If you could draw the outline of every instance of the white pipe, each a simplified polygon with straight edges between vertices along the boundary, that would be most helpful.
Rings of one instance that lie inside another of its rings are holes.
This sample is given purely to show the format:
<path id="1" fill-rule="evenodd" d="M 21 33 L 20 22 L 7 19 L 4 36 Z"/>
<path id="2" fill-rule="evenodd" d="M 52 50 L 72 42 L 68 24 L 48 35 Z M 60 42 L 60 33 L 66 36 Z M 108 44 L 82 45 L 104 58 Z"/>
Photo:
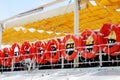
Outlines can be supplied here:
<path id="1" fill-rule="evenodd" d="M 79 31 L 79 9 L 78 0 L 75 0 L 74 5 L 74 34 L 77 35 L 78 35 Z"/>
<path id="2" fill-rule="evenodd" d="M 75 0 L 74 3 L 74 33 L 77 37 L 79 33 L 79 9 L 78 0 Z M 74 60 L 74 67 L 78 67 L 80 65 L 76 64 L 80 61 L 79 60 L 78 54 L 77 56 Z"/>
<path id="3" fill-rule="evenodd" d="M 4 24 L 0 23 L 0 47 L 1 49 L 2 41 L 2 33 L 3 25 Z"/>

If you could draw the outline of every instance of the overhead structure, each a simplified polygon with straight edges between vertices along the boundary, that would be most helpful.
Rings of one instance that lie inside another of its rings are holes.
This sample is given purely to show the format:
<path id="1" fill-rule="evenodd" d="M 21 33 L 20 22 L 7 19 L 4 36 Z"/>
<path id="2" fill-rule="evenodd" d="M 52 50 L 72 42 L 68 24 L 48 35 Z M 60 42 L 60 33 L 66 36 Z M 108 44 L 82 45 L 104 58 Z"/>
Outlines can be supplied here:
<path id="1" fill-rule="evenodd" d="M 16 27 L 19 26 L 24 25 L 30 23 L 31 23 L 45 19 L 50 18 L 56 16 L 62 15 L 66 13 L 72 12 L 74 9 L 74 4 L 69 4 L 69 7 L 66 11 L 65 13 L 65 10 L 67 6 L 66 5 L 62 6 L 61 7 L 46 11 L 41 11 L 41 12 L 36 14 L 25 17 L 20 18 L 13 21 L 7 22 L 6 24 L 6 28 L 8 28 L 16 26 Z M 42 9 L 44 10 L 46 8 Z"/>
<path id="2" fill-rule="evenodd" d="M 36 8 L 32 9 L 28 11 L 26 11 L 22 13 L 20 13 L 11 17 L 4 20 L 0 21 L 0 46 L 1 48 L 2 38 L 2 32 L 4 27 L 3 24 L 9 21 L 19 18 L 32 14 L 38 12 L 42 11 L 43 9 L 53 5 L 56 4 L 57 4 L 61 2 L 66 1 L 64 0 L 55 0 L 53 1 L 48 3 L 40 6 Z"/>
<path id="3" fill-rule="evenodd" d="M 61 2 L 65 0 L 56 0 L 51 2 L 50 2 L 46 4 L 40 6 L 36 8 L 23 12 L 13 16 L 2 21 L 1 22 L 1 23 L 5 23 L 6 22 L 14 19 L 17 18 L 23 17 L 34 13 L 42 11 L 43 9 L 53 5 L 54 4 L 60 3 Z"/>

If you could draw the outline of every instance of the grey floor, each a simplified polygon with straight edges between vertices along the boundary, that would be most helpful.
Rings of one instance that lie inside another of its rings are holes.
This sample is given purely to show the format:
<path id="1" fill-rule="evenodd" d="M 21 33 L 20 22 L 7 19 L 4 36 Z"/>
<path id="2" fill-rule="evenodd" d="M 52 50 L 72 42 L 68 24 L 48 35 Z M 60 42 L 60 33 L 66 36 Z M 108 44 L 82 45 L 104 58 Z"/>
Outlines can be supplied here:
<path id="1" fill-rule="evenodd" d="M 120 80 L 120 68 L 118 67 L 113 67 L 109 68 L 105 67 L 107 68 L 77 68 L 73 69 L 75 68 L 71 69 L 58 69 L 42 70 L 34 70 L 29 72 L 25 71 L 8 72 L 6 72 L 2 73 L 4 74 L 0 74 L 0 80 Z"/>

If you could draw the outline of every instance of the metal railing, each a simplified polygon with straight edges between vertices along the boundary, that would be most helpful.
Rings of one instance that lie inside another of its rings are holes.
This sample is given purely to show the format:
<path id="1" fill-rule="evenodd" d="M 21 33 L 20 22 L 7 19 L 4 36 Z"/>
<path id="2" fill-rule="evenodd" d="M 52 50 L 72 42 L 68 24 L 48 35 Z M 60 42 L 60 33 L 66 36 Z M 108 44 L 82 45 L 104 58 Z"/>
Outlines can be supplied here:
<path id="1" fill-rule="evenodd" d="M 60 57 L 58 61 L 59 62 L 53 63 L 47 62 L 45 58 L 46 63 L 44 64 L 39 64 L 34 61 L 34 58 L 22 60 L 20 62 L 16 63 L 15 62 L 13 59 L 12 60 L 10 64 L 12 65 L 8 67 L 6 67 L 2 65 L 0 66 L 0 70 L 1 72 L 6 71 L 12 71 L 16 70 L 20 71 L 23 70 L 27 70 L 29 71 L 33 69 L 54 69 L 58 68 L 56 69 L 60 68 L 59 69 L 63 68 L 61 69 L 66 68 L 74 68 L 73 65 L 76 64 L 80 65 L 79 66 L 75 68 L 93 67 L 109 67 L 116 66 L 116 67 L 120 66 L 120 55 L 119 57 L 120 52 L 118 51 L 114 52 L 118 54 L 115 56 L 110 56 L 109 53 L 107 53 L 107 54 L 103 52 L 100 46 L 102 45 L 95 45 L 99 47 L 99 50 L 97 54 L 96 52 L 96 57 L 91 59 L 87 59 L 82 57 L 80 53 L 80 51 L 78 51 L 78 53 L 77 57 L 79 57 L 79 62 L 75 63 L 74 62 L 74 60 L 69 61 L 65 60 L 65 58 L 61 56 Z M 66 49 L 66 51 L 69 55 L 69 53 L 74 51 L 74 48 L 69 48 L 71 49 Z M 83 47 L 89 50 L 87 51 L 92 51 L 88 49 L 92 49 L 93 46 L 92 45 L 90 46 L 85 46 Z M 108 46 L 108 47 L 113 45 L 117 43 L 112 44 L 114 43 L 110 44 L 101 44 L 107 46 Z M 50 53 L 51 53 L 55 52 L 54 53 L 57 51 L 50 51 Z M 5 62 L 7 58 L 8 59 L 8 57 L 3 58 L 5 59 Z M 28 53 L 27 55 L 23 55 L 25 56 L 28 56 Z M 13 58 L 12 56 L 10 57 L 9 58 Z M 31 54 L 29 54 L 29 55 L 33 55 Z M 20 56 L 22 55 L 17 55 Z M 107 51 L 109 52 L 111 51 Z M 51 59 L 52 61 L 52 58 Z"/>

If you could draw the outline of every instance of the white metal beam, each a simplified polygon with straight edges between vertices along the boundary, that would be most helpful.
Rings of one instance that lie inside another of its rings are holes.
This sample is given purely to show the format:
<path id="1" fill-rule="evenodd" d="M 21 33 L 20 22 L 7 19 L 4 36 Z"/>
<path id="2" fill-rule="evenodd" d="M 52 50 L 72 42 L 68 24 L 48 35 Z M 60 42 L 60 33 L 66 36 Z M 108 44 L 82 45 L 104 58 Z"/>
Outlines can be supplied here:
<path id="1" fill-rule="evenodd" d="M 2 21 L 0 22 L 3 23 L 4 23 L 10 20 L 21 17 L 31 14 L 33 14 L 33 13 L 41 11 L 43 8 L 46 8 L 55 4 L 65 1 L 66 0 L 56 0 L 52 2 L 50 2 L 48 3 L 40 6 L 36 8 L 23 12 L 13 16 Z"/>
<path id="2" fill-rule="evenodd" d="M 78 0 L 75 0 L 74 3 L 74 33 L 77 37 L 79 33 L 79 5 Z M 74 60 L 74 64 L 75 62 L 74 67 L 78 67 L 80 65 L 76 64 L 79 62 L 79 57 L 77 56 Z"/>
<path id="3" fill-rule="evenodd" d="M 29 16 L 18 19 L 8 22 L 7 22 L 5 27 L 7 28 L 20 26 L 26 24 L 31 23 L 36 21 L 45 19 L 55 16 L 62 15 L 66 13 L 72 12 L 74 9 L 74 4 L 72 3 L 73 4 L 69 4 L 69 7 L 65 13 L 65 10 L 67 6 L 66 5 L 52 10 L 50 10 L 36 14 Z"/>
<path id="4" fill-rule="evenodd" d="M 2 35 L 3 27 L 3 23 L 0 23 L 0 47 L 1 49 L 2 39 Z"/>
<path id="5" fill-rule="evenodd" d="M 74 34 L 77 35 L 78 35 L 79 31 L 79 9 L 78 0 L 75 0 L 74 5 Z"/>

